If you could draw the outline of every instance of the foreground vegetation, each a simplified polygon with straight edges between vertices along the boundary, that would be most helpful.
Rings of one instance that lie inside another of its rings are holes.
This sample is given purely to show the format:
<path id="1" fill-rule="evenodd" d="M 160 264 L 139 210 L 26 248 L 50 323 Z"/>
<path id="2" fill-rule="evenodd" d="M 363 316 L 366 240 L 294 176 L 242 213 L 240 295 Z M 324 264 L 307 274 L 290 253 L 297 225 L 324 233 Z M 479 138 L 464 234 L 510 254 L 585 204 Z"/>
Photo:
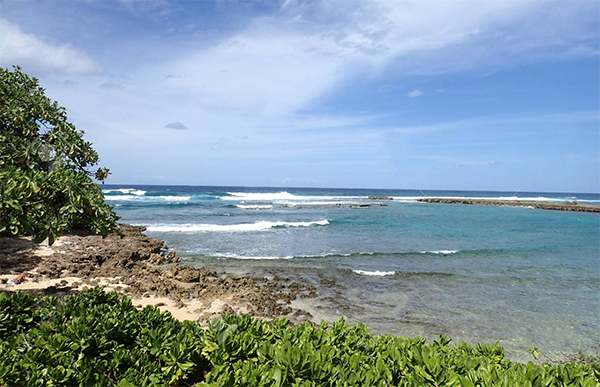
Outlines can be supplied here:
<path id="1" fill-rule="evenodd" d="M 479 344 L 475 347 L 462 343 L 451 345 L 444 336 L 428 345 L 424 339 L 371 335 L 364 325 L 352 327 L 342 321 L 317 328 L 307 323 L 292 328 L 285 319 L 269 323 L 244 315 L 232 315 L 210 321 L 209 330 L 203 330 L 194 322 L 179 322 L 168 313 L 149 306 L 139 312 L 127 298 L 95 288 L 76 295 L 61 298 L 35 297 L 27 293 L 0 294 L 0 385 L 48 386 L 52 385 L 153 386 L 175 385 L 222 386 L 599 386 L 600 366 L 575 363 L 559 365 L 540 365 L 515 363 L 504 358 L 504 352 L 501 346 Z"/>

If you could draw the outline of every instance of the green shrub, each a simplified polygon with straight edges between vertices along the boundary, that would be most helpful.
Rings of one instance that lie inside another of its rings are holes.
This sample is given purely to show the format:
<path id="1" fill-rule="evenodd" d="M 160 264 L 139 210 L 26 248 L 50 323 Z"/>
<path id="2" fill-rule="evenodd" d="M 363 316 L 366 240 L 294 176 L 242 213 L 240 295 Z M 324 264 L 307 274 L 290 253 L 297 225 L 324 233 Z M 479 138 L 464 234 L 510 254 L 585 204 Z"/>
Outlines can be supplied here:
<path id="1" fill-rule="evenodd" d="M 100 287 L 76 295 L 68 296 L 58 301 L 49 297 L 36 298 L 19 292 L 10 297 L 0 293 L 0 331 L 3 335 L 0 345 L 0 386 L 3 382 L 10 386 L 87 385 L 115 386 L 121 384 L 162 386 L 172 384 L 186 384 L 201 380 L 209 364 L 201 355 L 201 331 L 197 324 L 177 321 L 168 313 L 162 313 L 154 307 L 147 307 L 138 312 L 127 297 L 122 298 L 116 293 L 105 293 Z M 45 321 L 33 323 L 41 315 L 45 316 Z"/>
<path id="2" fill-rule="evenodd" d="M 84 228 L 103 235 L 118 231 L 118 216 L 105 201 L 101 189 L 91 178 L 103 181 L 108 175 L 108 169 L 99 168 L 94 172 L 88 170 L 98 163 L 98 155 L 93 149 L 91 144 L 83 139 L 84 132 L 76 130 L 74 125 L 67 121 L 66 110 L 45 96 L 45 90 L 39 86 L 38 80 L 23 73 L 16 66 L 14 72 L 0 67 L 0 235 L 33 235 L 38 243 L 48 238 L 50 245 L 61 233 L 77 228 Z"/>
<path id="3" fill-rule="evenodd" d="M 19 386 L 80 385 L 135 386 L 195 385 L 199 387 L 214 386 L 543 386 L 599 386 L 600 368 L 597 363 L 583 364 L 578 362 L 556 365 L 511 362 L 504 357 L 504 350 L 499 344 L 470 346 L 464 343 L 453 345 L 444 336 L 427 345 L 423 338 L 403 338 L 390 335 L 372 336 L 365 325 L 349 326 L 341 320 L 331 325 L 323 323 L 319 328 L 307 323 L 292 328 L 286 319 L 269 322 L 254 319 L 247 315 L 230 315 L 211 321 L 207 330 L 200 329 L 197 323 L 176 321 L 168 312 L 162 313 L 152 306 L 138 311 L 127 298 L 95 288 L 74 296 L 57 299 L 50 297 L 34 297 L 20 292 L 9 296 L 0 293 L 0 385 Z"/>
<path id="4" fill-rule="evenodd" d="M 341 320 L 329 327 L 326 323 L 318 329 L 307 323 L 294 328 L 287 327 L 287 321 L 276 321 L 272 324 L 251 319 L 247 316 L 227 316 L 222 320 L 213 320 L 205 336 L 203 353 L 208 356 L 214 367 L 202 386 L 482 386 L 597 386 L 600 369 L 576 363 L 557 366 L 514 363 L 505 358 L 503 349 L 500 345 L 479 344 L 475 347 L 462 343 L 452 346 L 447 338 L 442 337 L 427 346 L 423 338 L 405 338 L 388 335 L 374 337 L 363 324 L 352 328 Z"/>

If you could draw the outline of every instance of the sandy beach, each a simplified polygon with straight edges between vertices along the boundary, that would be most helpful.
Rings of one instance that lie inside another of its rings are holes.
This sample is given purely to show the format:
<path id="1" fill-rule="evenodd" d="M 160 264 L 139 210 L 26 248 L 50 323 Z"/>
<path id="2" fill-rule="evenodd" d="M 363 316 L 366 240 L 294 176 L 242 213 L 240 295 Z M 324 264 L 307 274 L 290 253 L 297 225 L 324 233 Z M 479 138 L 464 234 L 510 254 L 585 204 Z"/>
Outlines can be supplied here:
<path id="1" fill-rule="evenodd" d="M 0 238 L 0 292 L 28 291 L 35 294 L 60 296 L 79 292 L 94 286 L 101 286 L 108 291 L 114 290 L 131 297 L 134 305 L 140 308 L 151 305 L 172 313 L 176 319 L 206 321 L 213 317 L 232 312 L 241 312 L 265 319 L 285 317 L 296 323 L 310 320 L 312 316 L 306 312 L 290 307 L 290 303 L 297 298 L 317 297 L 314 286 L 281 278 L 263 278 L 236 276 L 211 270 L 180 265 L 178 255 L 172 251 L 168 252 L 167 247 L 162 240 L 150 238 L 141 232 L 146 228 L 122 224 L 121 228 L 124 236 L 111 235 L 105 238 L 93 235 L 68 235 L 62 237 L 52 245 L 34 243 L 28 238 Z"/>

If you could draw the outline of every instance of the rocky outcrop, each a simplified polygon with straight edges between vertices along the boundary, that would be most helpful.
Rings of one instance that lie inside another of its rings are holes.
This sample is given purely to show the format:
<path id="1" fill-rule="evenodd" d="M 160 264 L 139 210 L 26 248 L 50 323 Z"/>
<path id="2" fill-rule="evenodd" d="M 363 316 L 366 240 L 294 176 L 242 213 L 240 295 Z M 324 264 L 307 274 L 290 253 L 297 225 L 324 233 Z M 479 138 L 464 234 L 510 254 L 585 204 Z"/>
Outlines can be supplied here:
<path id="1" fill-rule="evenodd" d="M 25 274 L 28 281 L 47 279 L 80 278 L 82 283 L 91 285 L 108 284 L 134 298 L 155 297 L 167 297 L 181 305 L 192 300 L 197 303 L 209 305 L 218 299 L 227 301 L 228 305 L 256 316 L 269 318 L 291 316 L 293 322 L 310 319 L 310 314 L 291 308 L 289 304 L 296 298 L 316 297 L 316 286 L 281 278 L 268 279 L 238 276 L 203 268 L 181 265 L 175 252 L 166 252 L 167 245 L 161 240 L 148 237 L 142 233 L 146 228 L 121 224 L 123 236 L 111 235 L 105 238 L 94 235 L 64 235 L 51 247 L 27 243 L 23 245 L 22 239 L 0 238 L 0 256 L 10 256 L 11 261 L 18 262 L 28 257 L 37 256 L 35 267 L 23 272 L 21 265 L 14 269 L 3 267 L 4 274 Z M 10 248 L 15 242 L 23 248 Z"/>
<path id="2" fill-rule="evenodd" d="M 393 200 L 393 197 L 386 196 L 382 196 L 377 195 L 373 196 L 368 196 L 368 199 L 371 200 Z"/>
<path id="3" fill-rule="evenodd" d="M 548 210 L 573 211 L 600 213 L 600 206 L 580 204 L 569 202 L 565 203 L 553 202 L 541 202 L 537 201 L 515 200 L 478 199 L 460 198 L 420 198 L 416 200 L 420 202 L 433 203 L 458 204 L 483 205 L 503 206 L 524 207 L 529 207 Z"/>

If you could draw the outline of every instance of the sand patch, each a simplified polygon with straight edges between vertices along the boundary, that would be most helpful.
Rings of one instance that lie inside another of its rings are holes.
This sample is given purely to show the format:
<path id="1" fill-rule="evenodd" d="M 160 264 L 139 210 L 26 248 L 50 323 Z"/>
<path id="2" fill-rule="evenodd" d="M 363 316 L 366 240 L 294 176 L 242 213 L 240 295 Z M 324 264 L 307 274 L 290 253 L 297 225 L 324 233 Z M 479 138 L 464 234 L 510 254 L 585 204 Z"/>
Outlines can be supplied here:
<path id="1" fill-rule="evenodd" d="M 94 286 L 103 286 L 107 291 L 115 290 L 131 297 L 135 305 L 153 305 L 170 312 L 178 319 L 205 320 L 224 313 L 243 312 L 262 318 L 288 317 L 293 321 L 302 321 L 312 318 L 309 314 L 291 307 L 290 302 L 298 297 L 316 297 L 316 288 L 312 285 L 283 278 L 266 279 L 232 275 L 202 268 L 181 265 L 177 254 L 166 250 L 166 246 L 162 240 L 150 238 L 143 234 L 144 227 L 121 225 L 124 238 L 112 234 L 105 239 L 95 235 L 70 235 L 62 237 L 52 246 L 34 244 L 26 238 L 0 238 L 0 292 L 26 291 L 44 295 L 61 295 L 75 293 Z"/>

